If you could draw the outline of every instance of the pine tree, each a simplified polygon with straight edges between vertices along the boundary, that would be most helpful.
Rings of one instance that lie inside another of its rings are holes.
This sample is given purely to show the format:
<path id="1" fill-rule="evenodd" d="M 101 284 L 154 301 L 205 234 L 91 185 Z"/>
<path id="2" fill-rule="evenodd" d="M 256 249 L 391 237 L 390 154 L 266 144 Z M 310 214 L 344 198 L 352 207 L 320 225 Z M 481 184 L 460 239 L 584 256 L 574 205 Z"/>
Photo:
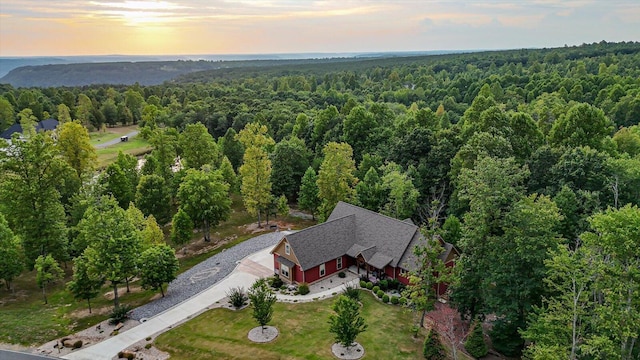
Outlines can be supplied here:
<path id="1" fill-rule="evenodd" d="M 440 340 L 437 332 L 432 329 L 429 334 L 425 339 L 423 347 L 423 354 L 425 359 L 430 360 L 442 360 L 446 359 L 445 354 L 444 348 Z"/>
<path id="2" fill-rule="evenodd" d="M 480 358 L 488 354 L 488 349 L 484 339 L 482 324 L 476 320 L 473 326 L 473 329 L 467 340 L 464 345 L 467 352 L 471 355 L 476 358 Z"/>

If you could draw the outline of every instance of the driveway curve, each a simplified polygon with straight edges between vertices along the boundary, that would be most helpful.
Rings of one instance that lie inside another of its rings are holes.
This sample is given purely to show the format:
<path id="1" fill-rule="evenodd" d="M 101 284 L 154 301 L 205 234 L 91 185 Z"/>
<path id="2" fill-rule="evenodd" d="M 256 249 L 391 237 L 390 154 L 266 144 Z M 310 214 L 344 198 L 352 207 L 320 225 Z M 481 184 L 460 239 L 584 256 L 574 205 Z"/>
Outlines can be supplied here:
<path id="1" fill-rule="evenodd" d="M 286 233 L 278 232 L 261 235 L 248 240 L 213 256 L 183 273 L 170 284 L 167 296 L 137 308 L 133 312 L 133 318 L 144 320 L 141 324 L 101 342 L 66 355 L 61 358 L 76 360 L 109 360 L 116 356 L 118 352 L 148 337 L 162 332 L 206 310 L 213 304 L 226 297 L 226 292 L 233 287 L 242 286 L 247 288 L 258 278 L 264 276 L 263 272 L 272 269 L 262 269 L 260 274 L 249 270 L 233 271 L 242 259 L 258 251 L 275 245 Z"/>
<path id="2" fill-rule="evenodd" d="M 105 148 L 119 143 L 121 142 L 120 138 L 118 136 L 118 138 L 107 141 L 106 142 L 94 145 L 94 148 L 99 149 Z M 133 131 L 123 135 L 124 136 L 126 136 L 130 138 L 135 137 L 139 132 L 140 131 L 136 130 L 134 131 Z"/>

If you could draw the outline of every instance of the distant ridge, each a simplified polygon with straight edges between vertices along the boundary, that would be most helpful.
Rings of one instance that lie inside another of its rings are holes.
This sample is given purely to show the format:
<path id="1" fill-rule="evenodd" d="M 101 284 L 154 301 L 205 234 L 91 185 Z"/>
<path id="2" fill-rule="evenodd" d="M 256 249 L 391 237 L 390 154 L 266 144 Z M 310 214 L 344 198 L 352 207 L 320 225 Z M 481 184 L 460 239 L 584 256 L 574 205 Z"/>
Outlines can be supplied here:
<path id="1" fill-rule="evenodd" d="M 35 87 L 80 86 L 99 84 L 129 85 L 137 82 L 142 85 L 156 85 L 174 79 L 178 76 L 198 71 L 251 66 L 265 66 L 323 62 L 378 58 L 404 57 L 460 53 L 469 51 L 403 51 L 401 52 L 328 53 L 252 54 L 195 55 L 126 56 L 122 55 L 51 57 L 8 57 L 0 58 L 0 83 L 9 84 L 15 87 Z"/>

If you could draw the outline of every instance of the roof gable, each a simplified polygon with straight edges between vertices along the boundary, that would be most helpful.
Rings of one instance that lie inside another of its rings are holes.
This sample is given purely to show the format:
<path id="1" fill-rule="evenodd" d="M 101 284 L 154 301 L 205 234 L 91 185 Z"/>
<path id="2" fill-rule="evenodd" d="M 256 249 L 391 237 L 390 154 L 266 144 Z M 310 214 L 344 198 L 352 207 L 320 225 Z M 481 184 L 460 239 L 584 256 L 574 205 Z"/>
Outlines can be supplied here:
<path id="1" fill-rule="evenodd" d="M 36 132 L 40 131 L 51 130 L 55 130 L 59 123 L 58 120 L 52 119 L 54 118 L 50 118 L 36 123 L 35 128 Z M 23 130 L 21 125 L 19 123 L 15 123 L 6 130 L 0 134 L 0 137 L 6 139 L 10 139 L 14 133 L 22 133 Z"/>

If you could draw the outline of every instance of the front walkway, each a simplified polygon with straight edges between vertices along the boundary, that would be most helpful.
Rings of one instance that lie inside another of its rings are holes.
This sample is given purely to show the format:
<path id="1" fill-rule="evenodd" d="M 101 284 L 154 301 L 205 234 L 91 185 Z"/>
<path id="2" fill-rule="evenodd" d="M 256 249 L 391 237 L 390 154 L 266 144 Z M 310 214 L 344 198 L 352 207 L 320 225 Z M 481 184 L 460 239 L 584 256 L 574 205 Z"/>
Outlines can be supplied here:
<path id="1" fill-rule="evenodd" d="M 73 360 L 110 360 L 123 350 L 148 337 L 162 333 L 210 308 L 211 306 L 225 298 L 228 291 L 232 288 L 240 286 L 247 290 L 258 278 L 273 276 L 273 257 L 270 253 L 272 245 L 242 259 L 231 273 L 219 282 L 200 293 L 182 302 L 128 330 L 101 342 L 66 355 L 62 358 Z M 342 279 L 336 276 L 330 277 L 311 286 L 312 292 L 306 295 L 298 295 L 294 296 L 277 294 L 277 298 L 281 301 L 300 302 L 311 301 L 332 296 L 342 291 L 344 282 L 353 281 L 353 274 L 346 273 L 352 275 Z"/>

